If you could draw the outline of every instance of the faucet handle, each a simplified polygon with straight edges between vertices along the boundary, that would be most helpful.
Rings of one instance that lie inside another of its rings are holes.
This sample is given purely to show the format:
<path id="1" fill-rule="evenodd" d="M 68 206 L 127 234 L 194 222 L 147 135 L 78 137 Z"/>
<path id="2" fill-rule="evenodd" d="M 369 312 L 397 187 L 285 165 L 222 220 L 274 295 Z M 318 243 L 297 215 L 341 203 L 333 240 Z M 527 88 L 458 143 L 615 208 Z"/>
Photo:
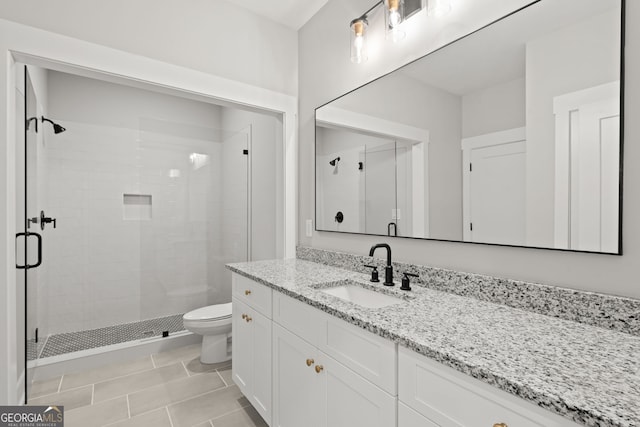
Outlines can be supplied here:
<path id="1" fill-rule="evenodd" d="M 419 275 L 417 274 L 407 272 L 403 272 L 404 277 L 402 279 L 402 285 L 400 289 L 402 290 L 409 291 L 411 290 L 410 283 L 410 276 L 413 277 L 419 277 Z"/>
<path id="2" fill-rule="evenodd" d="M 372 265 L 366 265 L 365 263 L 364 267 L 372 268 L 371 277 L 370 281 L 373 282 L 379 282 L 379 274 L 377 268 L 379 267 Z"/>

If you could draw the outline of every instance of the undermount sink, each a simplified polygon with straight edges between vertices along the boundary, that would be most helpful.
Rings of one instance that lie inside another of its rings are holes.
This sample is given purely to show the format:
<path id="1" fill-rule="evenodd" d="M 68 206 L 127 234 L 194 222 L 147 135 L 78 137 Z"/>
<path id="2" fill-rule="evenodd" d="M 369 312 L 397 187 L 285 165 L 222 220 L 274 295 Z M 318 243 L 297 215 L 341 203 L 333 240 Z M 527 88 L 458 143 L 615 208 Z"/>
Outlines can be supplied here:
<path id="1" fill-rule="evenodd" d="M 352 303 L 368 308 L 380 308 L 405 302 L 404 300 L 384 293 L 366 288 L 354 281 L 347 280 L 340 282 L 336 282 L 335 286 L 318 289 L 322 292 Z"/>

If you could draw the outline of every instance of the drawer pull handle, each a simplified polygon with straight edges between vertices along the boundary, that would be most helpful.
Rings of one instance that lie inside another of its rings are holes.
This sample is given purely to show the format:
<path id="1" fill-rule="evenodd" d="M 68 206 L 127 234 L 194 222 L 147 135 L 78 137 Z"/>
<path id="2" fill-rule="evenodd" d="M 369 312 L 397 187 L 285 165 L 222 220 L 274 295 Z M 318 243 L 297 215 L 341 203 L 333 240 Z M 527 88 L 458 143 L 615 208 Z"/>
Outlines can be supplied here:
<path id="1" fill-rule="evenodd" d="M 245 295 L 247 296 L 251 294 L 251 290 L 245 290 Z"/>
<path id="2" fill-rule="evenodd" d="M 507 427 L 509 426 L 505 423 L 496 423 L 492 426 L 495 427 Z"/>
<path id="3" fill-rule="evenodd" d="M 306 365 L 309 367 L 314 364 L 314 359 L 306 359 Z"/>
<path id="4" fill-rule="evenodd" d="M 318 374 L 322 372 L 324 368 L 323 367 L 322 365 L 316 365 L 315 368 L 316 373 L 318 373 Z"/>
<path id="5" fill-rule="evenodd" d="M 247 323 L 252 321 L 252 318 L 251 317 L 247 315 L 245 320 L 246 320 Z"/>

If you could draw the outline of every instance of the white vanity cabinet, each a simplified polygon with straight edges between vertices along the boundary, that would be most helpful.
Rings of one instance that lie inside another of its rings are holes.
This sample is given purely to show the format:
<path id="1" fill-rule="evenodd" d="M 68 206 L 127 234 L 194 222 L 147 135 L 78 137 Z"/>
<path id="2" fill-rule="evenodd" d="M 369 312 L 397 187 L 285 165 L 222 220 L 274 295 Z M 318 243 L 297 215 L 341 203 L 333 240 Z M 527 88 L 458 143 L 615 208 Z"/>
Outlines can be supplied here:
<path id="1" fill-rule="evenodd" d="M 396 357 L 395 344 L 326 314 L 308 305 L 276 292 L 273 297 L 274 401 L 274 426 L 281 427 L 309 426 L 314 427 L 392 427 L 396 425 Z"/>
<path id="2" fill-rule="evenodd" d="M 233 285 L 232 311 L 232 355 L 233 359 L 232 372 L 232 379 L 266 422 L 270 425 L 272 408 L 272 348 L 271 289 L 234 273 L 232 281 Z"/>
<path id="3" fill-rule="evenodd" d="M 512 395 L 405 348 L 400 347 L 399 352 L 398 394 L 399 402 L 399 427 L 435 426 L 448 427 L 491 427 L 497 424 L 512 427 L 578 427 L 579 425 Z"/>
<path id="4" fill-rule="evenodd" d="M 273 427 L 489 427 L 497 425 L 512 427 L 579 427 L 579 425 L 528 402 L 460 372 L 319 310 L 311 306 L 244 277 L 233 274 L 233 380 L 268 424 Z"/>

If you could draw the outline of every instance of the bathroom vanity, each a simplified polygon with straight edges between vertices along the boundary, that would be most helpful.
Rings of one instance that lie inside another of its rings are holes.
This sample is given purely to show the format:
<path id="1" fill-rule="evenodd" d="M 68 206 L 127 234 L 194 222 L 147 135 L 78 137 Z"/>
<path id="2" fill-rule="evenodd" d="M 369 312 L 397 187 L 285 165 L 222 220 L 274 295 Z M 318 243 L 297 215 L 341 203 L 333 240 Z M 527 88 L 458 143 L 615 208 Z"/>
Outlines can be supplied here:
<path id="1" fill-rule="evenodd" d="M 227 265 L 233 272 L 233 380 L 269 425 L 281 427 L 312 426 L 376 426 L 380 427 L 449 426 L 632 426 L 640 424 L 640 360 L 640 337 L 621 333 L 413 285 L 409 292 L 368 282 L 368 275 L 302 260 L 291 259 Z M 361 288 L 362 292 L 350 294 L 330 291 L 343 286 Z M 385 296 L 373 309 L 367 296 L 371 292 Z"/>

